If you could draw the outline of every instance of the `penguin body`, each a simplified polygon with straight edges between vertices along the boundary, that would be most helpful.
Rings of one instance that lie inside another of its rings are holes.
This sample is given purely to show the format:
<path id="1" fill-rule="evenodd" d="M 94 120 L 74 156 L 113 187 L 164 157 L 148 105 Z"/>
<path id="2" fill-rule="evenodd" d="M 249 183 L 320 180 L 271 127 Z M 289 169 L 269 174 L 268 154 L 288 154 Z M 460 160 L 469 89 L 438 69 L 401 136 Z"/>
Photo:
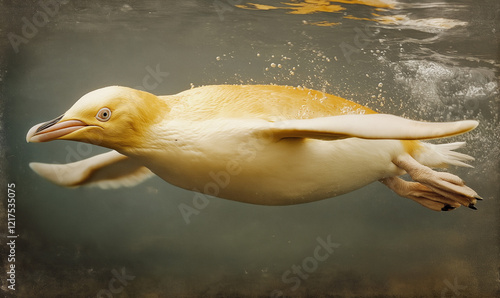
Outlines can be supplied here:
<path id="1" fill-rule="evenodd" d="M 474 207 L 479 196 L 461 181 L 429 168 L 451 165 L 467 166 L 464 161 L 473 160 L 470 156 L 452 151 L 464 144 L 433 145 L 419 140 L 452 136 L 474 129 L 478 123 L 472 120 L 443 123 L 433 123 L 414 121 L 387 114 L 379 114 L 368 108 L 338 97 L 310 89 L 269 85 L 221 85 L 200 87 L 169 96 L 160 96 L 124 87 L 113 86 L 96 90 L 85 95 L 61 117 L 35 126 L 28 132 L 27 141 L 41 142 L 59 139 L 88 142 L 116 150 L 74 164 L 58 165 L 32 163 L 31 167 L 38 173 L 53 182 L 64 186 L 97 185 L 103 187 L 133 186 L 153 174 L 172 184 L 186 189 L 240 202 L 265 205 L 288 205 L 310 202 L 344 194 L 379 180 L 398 193 L 434 210 L 451 210 L 461 205 Z M 396 177 L 408 172 L 416 182 L 408 182 Z"/>

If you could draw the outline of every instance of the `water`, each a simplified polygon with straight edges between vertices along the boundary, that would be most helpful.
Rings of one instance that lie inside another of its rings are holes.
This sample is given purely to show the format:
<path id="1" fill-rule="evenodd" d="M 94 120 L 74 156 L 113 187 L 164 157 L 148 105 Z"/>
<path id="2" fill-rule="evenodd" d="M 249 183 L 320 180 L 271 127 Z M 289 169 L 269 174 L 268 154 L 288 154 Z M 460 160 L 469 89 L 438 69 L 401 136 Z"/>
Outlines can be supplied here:
<path id="1" fill-rule="evenodd" d="M 394 296 L 399 297 L 493 297 L 499 295 L 498 223 L 499 165 L 498 18 L 500 9 L 498 1 L 424 1 L 417 3 L 407 1 L 240 1 L 152 1 L 63 2 L 46 10 L 38 3 L 2 3 L 2 65 L 3 147 L 2 187 L 13 181 L 16 185 L 16 294 L 21 297 L 308 297 Z M 103 190 L 93 188 L 67 189 L 52 185 L 34 174 L 27 165 L 32 161 L 60 163 L 86 158 L 107 150 L 65 141 L 26 145 L 25 134 L 32 125 L 57 117 L 88 91 L 109 85 L 131 86 L 158 94 L 171 94 L 203 84 L 258 84 L 300 85 L 339 95 L 383 112 L 426 121 L 477 119 L 482 124 L 475 131 L 446 141 L 465 140 L 469 145 L 462 151 L 476 157 L 473 169 L 450 168 L 485 198 L 476 211 L 465 208 L 446 213 L 433 212 L 396 195 L 378 182 L 340 197 L 309 204 L 284 207 L 253 206 L 214 198 L 206 205 L 194 205 L 194 193 L 176 188 L 155 177 L 131 189 Z M 197 208 L 187 223 L 179 209 L 182 204 Z M 7 269 L 7 247 L 2 243 L 2 259 Z M 36 23 L 34 30 L 23 32 L 26 22 Z M 7 221 L 4 209 L 1 226 Z M 3 278 L 2 290 L 9 292 Z M 13 40 L 11 32 L 22 38 Z"/>

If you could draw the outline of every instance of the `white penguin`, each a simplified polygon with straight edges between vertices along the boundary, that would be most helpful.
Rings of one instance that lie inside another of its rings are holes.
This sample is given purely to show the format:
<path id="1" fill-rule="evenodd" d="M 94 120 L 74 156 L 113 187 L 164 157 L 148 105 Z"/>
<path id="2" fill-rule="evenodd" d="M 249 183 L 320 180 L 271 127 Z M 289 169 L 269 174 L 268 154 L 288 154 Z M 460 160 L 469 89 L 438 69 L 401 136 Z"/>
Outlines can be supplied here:
<path id="1" fill-rule="evenodd" d="M 61 116 L 51 121 L 34 126 L 27 134 L 27 142 L 44 142 L 54 140 L 70 140 L 90 143 L 113 149 L 109 152 L 70 164 L 59 165 L 55 164 L 31 163 L 31 169 L 54 183 L 65 186 L 96 185 L 105 188 L 135 185 L 154 174 L 166 181 L 179 187 L 231 200 L 262 205 L 286 205 L 304 203 L 329 198 L 352 191 L 375 181 L 381 181 L 399 195 L 411 199 L 432 210 L 447 211 L 463 205 L 473 209 L 480 197 L 456 175 L 430 169 L 449 165 L 468 166 L 465 161 L 474 160 L 470 156 L 452 151 L 465 143 L 434 145 L 419 140 L 447 137 L 467 132 L 475 128 L 479 123 L 471 120 L 442 123 L 433 123 L 414 121 L 391 115 L 379 114 L 368 108 L 341 98 L 310 89 L 270 85 L 218 85 L 195 88 L 171 96 L 156 96 L 146 92 L 118 86 L 105 87 L 86 94 Z M 405 181 L 397 176 L 409 174 L 414 181 Z"/>

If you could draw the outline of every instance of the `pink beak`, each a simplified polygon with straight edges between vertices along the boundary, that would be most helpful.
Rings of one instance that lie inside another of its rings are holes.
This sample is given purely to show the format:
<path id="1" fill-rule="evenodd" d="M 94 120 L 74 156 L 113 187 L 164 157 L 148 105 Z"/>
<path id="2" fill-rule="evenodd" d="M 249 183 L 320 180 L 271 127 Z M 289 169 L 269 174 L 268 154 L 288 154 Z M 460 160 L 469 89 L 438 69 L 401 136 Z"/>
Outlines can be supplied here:
<path id="1" fill-rule="evenodd" d="M 53 140 L 87 126 L 84 122 L 77 120 L 68 120 L 60 122 L 64 115 L 48 122 L 38 124 L 32 127 L 28 132 L 26 138 L 26 142 L 45 142 Z"/>

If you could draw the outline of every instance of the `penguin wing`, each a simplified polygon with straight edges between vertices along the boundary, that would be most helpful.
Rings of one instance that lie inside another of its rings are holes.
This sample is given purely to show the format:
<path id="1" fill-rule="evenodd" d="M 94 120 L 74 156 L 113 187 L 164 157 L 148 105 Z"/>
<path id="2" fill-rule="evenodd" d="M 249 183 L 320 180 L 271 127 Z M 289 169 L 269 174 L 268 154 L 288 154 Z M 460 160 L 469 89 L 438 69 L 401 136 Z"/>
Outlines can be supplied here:
<path id="1" fill-rule="evenodd" d="M 364 115 L 345 115 L 308 119 L 290 120 L 280 121 L 272 123 L 270 130 L 270 134 L 277 140 L 289 138 L 310 138 L 326 140 L 335 140 L 353 137 L 368 139 L 383 139 L 416 140 L 430 139 L 453 136 L 464 133 L 473 129 L 478 125 L 477 121 L 471 120 L 437 123 L 410 120 L 397 116 L 385 114 L 368 114 Z"/>
<path id="2" fill-rule="evenodd" d="M 132 159 L 115 151 L 111 151 L 106 153 L 94 156 L 90 158 L 75 162 L 66 164 L 50 164 L 33 162 L 28 165 L 39 175 L 56 184 L 67 187 L 90 186 L 96 186 L 104 189 L 135 186 L 150 177 L 154 175 L 149 169 Z"/>

